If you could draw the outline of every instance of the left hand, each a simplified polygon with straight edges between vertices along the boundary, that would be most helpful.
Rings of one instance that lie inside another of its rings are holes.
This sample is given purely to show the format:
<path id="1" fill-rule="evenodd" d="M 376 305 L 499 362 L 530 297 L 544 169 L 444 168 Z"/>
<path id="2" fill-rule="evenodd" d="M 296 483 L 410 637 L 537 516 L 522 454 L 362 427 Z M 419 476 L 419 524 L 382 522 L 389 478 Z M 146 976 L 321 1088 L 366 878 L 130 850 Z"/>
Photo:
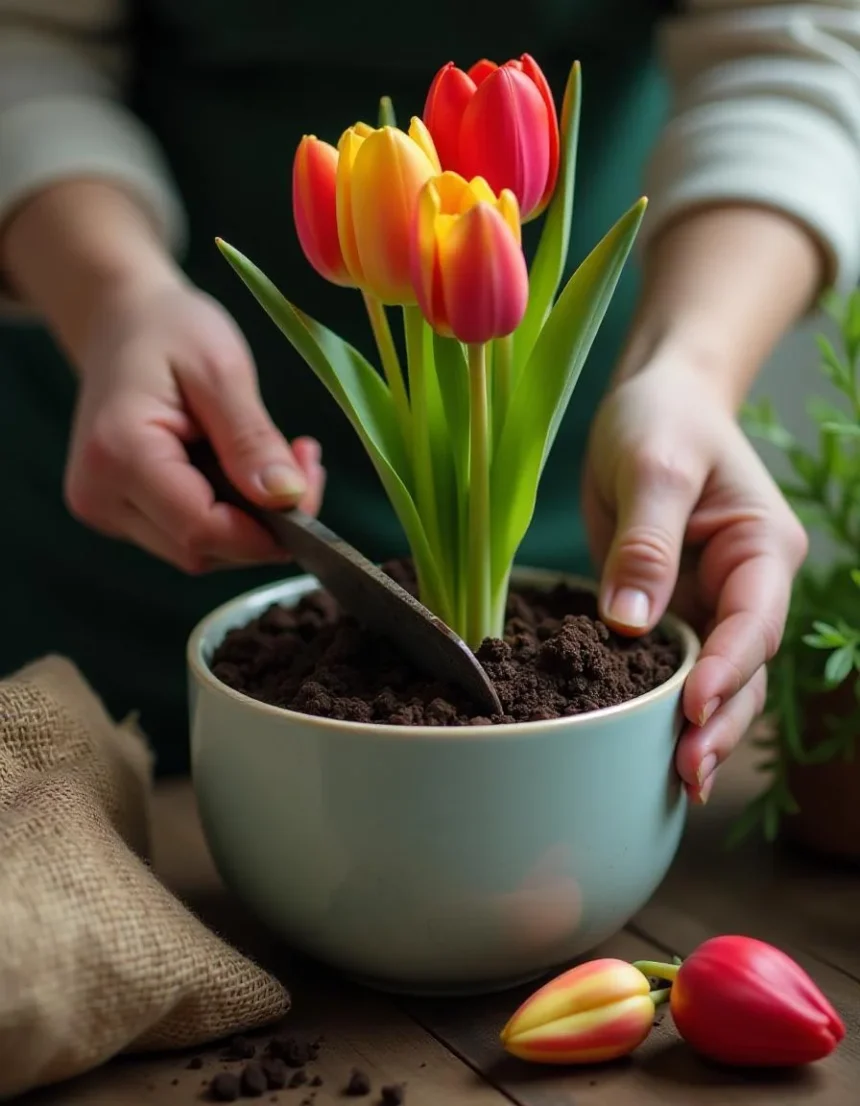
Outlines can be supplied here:
<path id="1" fill-rule="evenodd" d="M 598 411 L 591 434 L 583 490 L 583 508 L 594 562 L 602 567 L 600 615 L 616 631 L 628 634 L 646 633 L 670 607 L 706 635 L 701 655 L 687 680 L 683 695 L 683 710 L 688 722 L 677 751 L 677 768 L 693 801 L 705 803 L 712 787 L 715 772 L 762 710 L 766 688 L 766 666 L 781 642 L 794 577 L 807 554 L 807 535 L 742 431 L 724 392 L 678 357 L 657 359 L 613 389 Z"/>

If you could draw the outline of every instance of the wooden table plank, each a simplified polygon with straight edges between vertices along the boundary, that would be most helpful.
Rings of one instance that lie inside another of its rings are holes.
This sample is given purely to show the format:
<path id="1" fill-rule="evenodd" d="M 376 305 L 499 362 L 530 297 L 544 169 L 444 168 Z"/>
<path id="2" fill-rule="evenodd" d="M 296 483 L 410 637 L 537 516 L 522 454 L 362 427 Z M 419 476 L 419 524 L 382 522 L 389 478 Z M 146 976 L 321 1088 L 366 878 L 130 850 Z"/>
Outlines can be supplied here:
<path id="1" fill-rule="evenodd" d="M 632 1059 L 593 1069 L 538 1068 L 504 1056 L 497 1033 L 529 989 L 465 1000 L 394 1000 L 362 990 L 291 957 L 221 888 L 204 843 L 189 786 L 177 783 L 160 789 L 155 799 L 156 865 L 164 881 L 230 940 L 276 970 L 292 987 L 296 1005 L 285 1026 L 290 1033 L 327 1036 L 317 1067 L 324 1080 L 313 1106 L 346 1102 L 341 1093 L 352 1066 L 366 1069 L 377 1089 L 386 1082 L 408 1082 L 408 1106 L 736 1106 L 788 1106 L 801 1100 L 811 1106 L 855 1106 L 860 1099 L 860 882 L 855 875 L 751 843 L 736 853 L 725 853 L 721 844 L 730 818 L 752 789 L 748 755 L 741 752 L 724 770 L 715 797 L 705 810 L 695 810 L 677 862 L 661 889 L 629 929 L 606 944 L 599 952 L 624 958 L 670 958 L 675 951 L 683 955 L 712 932 L 745 932 L 781 944 L 807 968 L 844 1015 L 850 1036 L 833 1058 L 795 1074 L 758 1076 L 724 1071 L 699 1061 L 676 1039 L 669 1017 L 660 1011 L 658 1028 Z M 22 1106 L 180 1106 L 200 1100 L 201 1081 L 222 1066 L 216 1050 L 208 1052 L 204 1071 L 187 1070 L 188 1055 L 120 1060 L 74 1083 L 22 1099 Z M 300 1106 L 308 1088 L 279 1092 L 282 1106 Z M 378 1094 L 360 1101 L 377 1106 Z"/>

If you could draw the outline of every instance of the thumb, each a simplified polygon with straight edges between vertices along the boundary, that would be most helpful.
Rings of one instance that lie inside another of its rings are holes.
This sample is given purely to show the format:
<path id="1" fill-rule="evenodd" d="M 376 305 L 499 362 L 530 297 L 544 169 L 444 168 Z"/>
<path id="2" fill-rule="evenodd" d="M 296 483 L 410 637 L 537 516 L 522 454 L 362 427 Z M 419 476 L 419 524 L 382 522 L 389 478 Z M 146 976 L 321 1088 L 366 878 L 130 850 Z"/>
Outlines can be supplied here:
<path id="1" fill-rule="evenodd" d="M 262 402 L 252 366 L 240 363 L 228 363 L 214 368 L 210 365 L 205 373 L 189 374 L 182 382 L 184 392 L 195 419 L 211 442 L 225 472 L 238 490 L 260 506 L 294 506 L 308 491 L 308 479 L 286 440 L 271 419 Z"/>
<path id="2" fill-rule="evenodd" d="M 667 610 L 676 583 L 686 527 L 700 494 L 702 483 L 693 471 L 683 466 L 634 456 L 620 468 L 617 481 L 616 526 L 603 570 L 600 593 L 600 613 L 604 621 L 618 633 L 637 634 L 651 630 Z"/>

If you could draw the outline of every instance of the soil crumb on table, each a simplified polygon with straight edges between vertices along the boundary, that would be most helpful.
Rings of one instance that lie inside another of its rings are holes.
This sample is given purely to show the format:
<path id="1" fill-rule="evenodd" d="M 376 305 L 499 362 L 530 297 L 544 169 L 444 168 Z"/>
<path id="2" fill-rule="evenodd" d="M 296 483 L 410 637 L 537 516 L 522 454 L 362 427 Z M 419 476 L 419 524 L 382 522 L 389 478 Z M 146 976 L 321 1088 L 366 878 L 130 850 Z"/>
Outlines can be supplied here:
<path id="1" fill-rule="evenodd" d="M 621 704 L 664 684 L 680 666 L 681 647 L 658 631 L 634 639 L 615 634 L 598 618 L 594 596 L 562 584 L 549 591 L 522 589 L 512 593 L 507 604 L 504 639 L 485 639 L 476 655 L 494 683 L 505 713 L 490 719 L 477 713 L 457 689 L 427 679 L 400 656 L 396 648 L 341 613 L 334 599 L 322 590 L 303 597 L 294 609 L 275 604 L 249 623 L 229 632 L 213 656 L 210 669 L 221 682 L 262 702 L 306 714 L 356 722 L 413 726 L 460 726 L 492 723 L 501 724 L 552 719 Z M 390 575 L 414 594 L 415 587 L 407 565 L 395 561 L 385 566 Z"/>

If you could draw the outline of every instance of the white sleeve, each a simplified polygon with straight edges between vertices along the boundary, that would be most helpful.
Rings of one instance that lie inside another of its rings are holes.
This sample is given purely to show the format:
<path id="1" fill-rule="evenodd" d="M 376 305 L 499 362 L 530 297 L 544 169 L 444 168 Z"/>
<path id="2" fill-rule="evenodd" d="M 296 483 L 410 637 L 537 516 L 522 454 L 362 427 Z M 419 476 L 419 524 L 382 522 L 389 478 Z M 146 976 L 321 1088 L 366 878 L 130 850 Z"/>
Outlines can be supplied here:
<path id="1" fill-rule="evenodd" d="M 860 0 L 783 3 L 773 0 L 684 0 L 684 13 L 666 21 L 660 33 L 660 49 L 672 90 L 672 112 L 651 159 L 646 187 L 650 202 L 642 232 L 643 243 L 686 208 L 723 201 L 755 203 L 783 211 L 805 225 L 822 246 L 830 263 L 827 279 L 844 291 L 855 287 L 860 276 Z"/>
<path id="2" fill-rule="evenodd" d="M 0 0 L 0 225 L 24 199 L 45 186 L 74 177 L 107 178 L 128 190 L 149 214 L 167 246 L 177 252 L 184 245 L 185 217 L 176 187 L 155 140 L 138 118 L 122 104 L 129 57 L 125 36 L 126 3 L 122 0 Z"/>

